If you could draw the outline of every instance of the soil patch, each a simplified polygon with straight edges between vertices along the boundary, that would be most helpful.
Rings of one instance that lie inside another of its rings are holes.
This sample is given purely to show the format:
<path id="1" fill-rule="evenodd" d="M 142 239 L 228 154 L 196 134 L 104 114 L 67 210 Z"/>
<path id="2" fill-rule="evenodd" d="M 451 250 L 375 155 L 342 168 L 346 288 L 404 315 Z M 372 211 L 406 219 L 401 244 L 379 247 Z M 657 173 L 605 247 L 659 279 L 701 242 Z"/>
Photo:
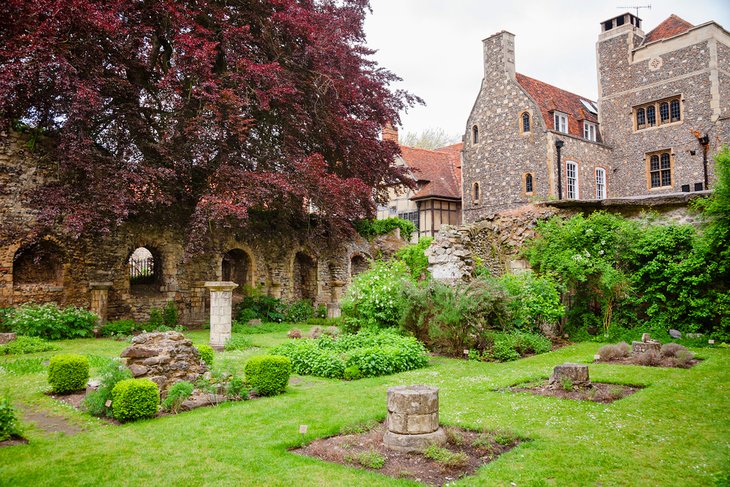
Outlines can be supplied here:
<path id="1" fill-rule="evenodd" d="M 3 441 L 0 441 L 0 448 L 14 446 L 28 443 L 28 440 L 22 437 L 18 436 L 12 436 L 12 437 Z"/>
<path id="2" fill-rule="evenodd" d="M 561 399 L 584 400 L 602 403 L 610 403 L 628 396 L 638 391 L 642 387 L 603 383 L 593 383 L 587 387 L 574 387 L 569 390 L 562 388 L 553 389 L 548 386 L 548 380 L 537 384 L 529 384 L 519 385 L 507 388 L 508 392 L 527 392 L 536 395 L 563 398 Z"/>
<path id="3" fill-rule="evenodd" d="M 365 468 L 396 478 L 405 478 L 432 485 L 442 485 L 473 473 L 481 466 L 492 461 L 525 440 L 504 432 L 481 432 L 452 427 L 446 428 L 448 443 L 439 451 L 442 456 L 438 461 L 428 457 L 421 453 L 404 453 L 386 449 L 383 444 L 383 437 L 385 430 L 385 423 L 379 423 L 376 427 L 363 433 L 342 435 L 316 440 L 308 445 L 291 451 L 296 453 L 346 465 Z"/>
<path id="4" fill-rule="evenodd" d="M 681 368 L 688 369 L 701 362 L 701 359 L 693 358 L 689 360 L 680 360 L 675 357 L 658 357 L 648 360 L 642 357 L 641 354 L 632 354 L 626 357 L 614 358 L 608 360 L 596 359 L 593 363 L 602 364 L 615 364 L 632 365 L 658 367 L 671 368 Z"/>
<path id="5" fill-rule="evenodd" d="M 26 407 L 18 406 L 22 413 L 23 418 L 27 421 L 35 423 L 38 428 L 50 433 L 62 432 L 69 435 L 73 435 L 82 432 L 81 428 L 72 424 L 65 418 L 61 416 L 53 416 L 37 410 L 32 410 Z"/>

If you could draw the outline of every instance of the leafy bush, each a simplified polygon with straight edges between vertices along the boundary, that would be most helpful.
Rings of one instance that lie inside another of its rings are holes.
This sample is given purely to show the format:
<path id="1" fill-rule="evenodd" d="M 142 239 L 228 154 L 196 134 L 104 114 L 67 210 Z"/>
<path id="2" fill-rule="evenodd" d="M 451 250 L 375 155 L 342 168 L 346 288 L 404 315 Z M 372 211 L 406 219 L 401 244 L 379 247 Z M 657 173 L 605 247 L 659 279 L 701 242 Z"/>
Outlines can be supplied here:
<path id="1" fill-rule="evenodd" d="M 185 381 L 181 381 L 176 383 L 168 390 L 166 399 L 162 403 L 162 408 L 174 414 L 177 414 L 183 402 L 192 394 L 194 387 L 192 383 Z"/>
<path id="2" fill-rule="evenodd" d="M 237 307 L 235 312 L 236 320 L 245 323 L 253 319 L 259 319 L 265 322 L 281 322 L 285 320 L 285 314 L 287 307 L 280 299 L 265 295 L 259 289 L 251 289 L 250 294 L 244 297 Z"/>
<path id="3" fill-rule="evenodd" d="M 504 329 L 510 321 L 505 291 L 497 281 L 487 278 L 478 278 L 466 284 L 462 283 L 452 286 L 433 281 L 423 285 L 406 285 L 402 295 L 406 304 L 401 325 L 403 329 L 425 343 L 430 349 L 460 357 L 465 349 L 485 350 L 487 343 L 487 335 L 494 329 Z"/>
<path id="4" fill-rule="evenodd" d="M 60 354 L 51 357 L 48 372 L 48 381 L 54 393 L 67 393 L 81 390 L 86 387 L 89 376 L 89 363 L 86 356 L 73 354 Z"/>
<path id="5" fill-rule="evenodd" d="M 159 328 L 165 326 L 162 310 L 156 307 L 152 307 L 150 310 L 149 318 L 145 326 L 146 329 L 154 330 Z"/>
<path id="6" fill-rule="evenodd" d="M 243 350 L 254 347 L 250 340 L 244 337 L 240 336 L 233 336 L 227 340 L 224 347 L 225 351 Z"/>
<path id="7" fill-rule="evenodd" d="M 100 417 L 104 416 L 113 417 L 112 409 L 106 406 L 108 400 L 112 400 L 112 391 L 117 383 L 124 380 L 133 378 L 131 372 L 122 364 L 117 360 L 110 360 L 102 368 L 99 375 L 100 383 L 98 389 L 87 394 L 84 400 L 84 404 L 87 411 L 92 415 Z"/>
<path id="8" fill-rule="evenodd" d="M 401 260 L 408 266 L 412 278 L 416 280 L 429 277 L 428 266 L 428 259 L 425 254 L 425 250 L 429 247 L 433 239 L 430 237 L 423 237 L 415 244 L 409 245 L 398 250 L 395 255 L 395 258 Z"/>
<path id="9" fill-rule="evenodd" d="M 162 321 L 164 325 L 173 328 L 178 326 L 178 318 L 179 320 L 178 311 L 176 305 L 174 301 L 170 300 L 165 305 L 162 311 Z"/>
<path id="10" fill-rule="evenodd" d="M 565 309 L 561 303 L 560 294 L 557 284 L 550 277 L 538 276 L 531 271 L 519 274 L 505 274 L 499 280 L 510 298 L 507 304 L 510 313 L 512 325 L 519 329 L 534 332 L 543 331 L 546 327 L 551 329 L 565 315 Z"/>
<path id="11" fill-rule="evenodd" d="M 9 318 L 15 308 L 4 308 L 0 307 L 0 333 L 10 332 L 11 330 L 9 322 Z"/>
<path id="12" fill-rule="evenodd" d="M 157 414 L 158 406 L 160 399 L 160 394 L 157 384 L 148 379 L 125 379 L 117 383 L 112 390 L 112 407 L 114 419 L 124 422 L 153 417 Z"/>
<path id="13" fill-rule="evenodd" d="M 40 304 L 25 304 L 16 309 L 7 319 L 9 327 L 16 333 L 20 335 L 35 336 L 52 340 L 71 338 L 93 337 L 93 331 L 99 317 L 90 311 L 74 307 L 60 308 L 54 303 Z"/>
<path id="14" fill-rule="evenodd" d="M 351 285 L 347 290 L 341 304 L 345 331 L 355 332 L 361 328 L 382 328 L 397 327 L 401 319 L 406 304 L 402 295 L 402 291 L 407 282 L 411 279 L 410 272 L 404 262 L 393 260 L 388 262 L 378 262 L 369 270 L 358 274 Z"/>
<path id="15" fill-rule="evenodd" d="M 306 339 L 288 342 L 272 349 L 271 353 L 289 357 L 294 371 L 298 374 L 332 378 L 344 378 L 355 380 L 364 377 L 380 376 L 423 367 L 427 365 L 428 359 L 425 349 L 415 338 L 402 336 L 392 331 L 385 330 L 380 332 L 364 331 L 354 335 L 342 335 L 335 339 L 327 334 L 316 340 Z"/>
<path id="16" fill-rule="evenodd" d="M 25 354 L 57 350 L 60 348 L 56 345 L 46 341 L 38 337 L 18 336 L 17 339 L 4 345 L 0 345 L 0 355 L 7 354 Z"/>
<path id="17" fill-rule="evenodd" d="M 285 317 L 285 321 L 292 323 L 298 323 L 305 322 L 314 316 L 314 309 L 311 300 L 307 299 L 303 299 L 292 303 L 286 310 Z"/>
<path id="18" fill-rule="evenodd" d="M 366 219 L 355 222 L 355 227 L 358 233 L 365 238 L 370 240 L 377 236 L 387 234 L 396 228 L 400 228 L 400 234 L 403 239 L 410 240 L 410 236 L 415 230 L 415 225 L 411 221 L 400 218 L 394 217 L 385 219 Z"/>
<path id="19" fill-rule="evenodd" d="M 602 361 L 609 361 L 613 360 L 627 357 L 630 353 L 630 349 L 628 345 L 624 342 L 617 345 L 606 345 L 600 348 L 597 353 Z"/>
<path id="20" fill-rule="evenodd" d="M 284 392 L 288 383 L 292 368 L 290 359 L 284 356 L 274 355 L 266 355 L 264 356 L 257 356 L 249 359 L 245 366 L 245 375 L 248 385 L 254 388 L 259 395 L 264 396 L 271 396 L 280 394 Z"/>
<path id="21" fill-rule="evenodd" d="M 249 396 L 249 392 L 244 380 L 240 377 L 233 375 L 228 381 L 225 389 L 226 397 L 230 399 L 242 399 L 246 400 Z"/>
<path id="22" fill-rule="evenodd" d="M 314 318 L 319 319 L 327 319 L 327 306 L 324 304 L 319 304 L 314 314 Z"/>
<path id="23" fill-rule="evenodd" d="M 17 417 L 15 409 L 9 399 L 4 396 L 0 396 L 0 441 L 2 441 L 12 437 L 19 433 Z"/>
<path id="24" fill-rule="evenodd" d="M 107 323 L 102 327 L 101 332 L 102 336 L 110 336 L 131 335 L 137 332 L 141 331 L 142 327 L 133 320 L 127 319 L 125 320 L 121 320 L 111 321 Z"/>
<path id="25" fill-rule="evenodd" d="M 214 360 L 214 351 L 212 347 L 208 345 L 198 345 L 197 348 L 201 358 L 206 364 L 208 367 L 212 367 Z"/>

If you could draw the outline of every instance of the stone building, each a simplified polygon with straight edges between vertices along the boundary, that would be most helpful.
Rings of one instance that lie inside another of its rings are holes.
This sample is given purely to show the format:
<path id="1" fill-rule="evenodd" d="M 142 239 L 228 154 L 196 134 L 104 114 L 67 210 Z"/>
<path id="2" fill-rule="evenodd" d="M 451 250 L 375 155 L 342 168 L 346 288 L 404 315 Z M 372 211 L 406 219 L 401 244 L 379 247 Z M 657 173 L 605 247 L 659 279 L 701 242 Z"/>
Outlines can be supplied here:
<path id="1" fill-rule="evenodd" d="M 503 31 L 483 40 L 484 79 L 468 121 L 463 152 L 463 219 L 465 223 L 481 220 L 497 212 L 521 206 L 531 201 L 561 199 L 592 200 L 703 190 L 714 177 L 707 157 L 729 140 L 730 86 L 730 34 L 713 21 L 695 27 L 673 15 L 646 35 L 641 29 L 641 19 L 627 13 L 602 23 L 597 47 L 599 98 L 597 102 L 515 72 L 514 34 Z"/>
<path id="2" fill-rule="evenodd" d="M 460 225 L 462 210 L 461 185 L 461 158 L 462 142 L 433 150 L 410 147 L 401 145 L 401 155 L 395 163 L 406 166 L 418 185 L 415 190 L 400 186 L 389 188 L 389 200 L 387 205 L 378 206 L 377 219 L 399 217 L 413 222 L 417 230 L 411 240 L 415 242 L 422 237 L 433 237 L 443 225 Z M 398 130 L 390 126 L 384 129 L 383 137 L 398 143 Z"/>
<path id="3" fill-rule="evenodd" d="M 208 319 L 208 294 L 204 281 L 231 280 L 239 284 L 239 289 L 258 288 L 264 293 L 290 302 L 300 299 L 311 299 L 315 305 L 326 304 L 332 315 L 338 314 L 338 302 L 353 275 L 367 268 L 372 254 L 372 245 L 360 237 L 332 243 L 305 232 L 288 238 L 254 235 L 235 229 L 220 232 L 210 250 L 191 256 L 185 253 L 186 228 L 126 223 L 109 236 L 82 235 L 78 240 L 64 239 L 49 235 L 39 239 L 30 237 L 34 213 L 24 202 L 24 195 L 45 181 L 46 168 L 28 152 L 21 136 L 12 132 L 0 134 L 0 224 L 12 229 L 15 240 L 0 244 L 0 308 L 15 306 L 28 302 L 55 302 L 62 306 L 75 305 L 92 309 L 108 319 L 133 318 L 139 321 L 147 320 L 152 307 L 162 308 L 169 300 L 176 303 L 182 322 L 187 324 L 202 323 Z"/>

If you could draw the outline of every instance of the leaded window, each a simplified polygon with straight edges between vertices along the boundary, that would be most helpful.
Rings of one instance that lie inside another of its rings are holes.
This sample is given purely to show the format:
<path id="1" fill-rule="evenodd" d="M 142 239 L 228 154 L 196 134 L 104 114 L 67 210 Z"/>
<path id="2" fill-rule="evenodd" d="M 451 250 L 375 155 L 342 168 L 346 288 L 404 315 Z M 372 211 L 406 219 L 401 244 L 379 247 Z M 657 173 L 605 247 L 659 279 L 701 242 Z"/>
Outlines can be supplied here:
<path id="1" fill-rule="evenodd" d="M 669 151 L 663 151 L 648 155 L 649 169 L 649 187 L 652 188 L 668 187 L 672 186 L 672 174 L 671 155 Z"/>

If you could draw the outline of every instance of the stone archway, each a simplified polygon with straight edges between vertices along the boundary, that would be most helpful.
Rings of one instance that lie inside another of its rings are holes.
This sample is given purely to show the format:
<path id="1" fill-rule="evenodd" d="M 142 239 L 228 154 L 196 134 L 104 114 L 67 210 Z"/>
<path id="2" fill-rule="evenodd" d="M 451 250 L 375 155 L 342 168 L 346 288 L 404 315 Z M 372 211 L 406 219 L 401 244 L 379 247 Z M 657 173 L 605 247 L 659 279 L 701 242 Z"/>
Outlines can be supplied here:
<path id="1" fill-rule="evenodd" d="M 230 250 L 224 254 L 221 263 L 221 276 L 223 281 L 232 281 L 239 285 L 238 289 L 241 293 L 245 292 L 245 289 L 253 286 L 253 271 L 252 260 L 248 252 L 238 248 Z"/>
<path id="2" fill-rule="evenodd" d="M 147 246 L 141 246 L 134 249 L 129 255 L 127 259 L 127 268 L 130 292 L 133 294 L 155 294 L 160 293 L 161 286 L 163 285 L 163 265 L 161 255 L 157 249 Z"/>
<path id="3" fill-rule="evenodd" d="M 369 260 L 361 254 L 356 254 L 351 257 L 350 262 L 350 277 L 353 278 L 359 274 L 369 269 L 370 264 Z"/>
<path id="4" fill-rule="evenodd" d="M 297 252 L 294 257 L 292 269 L 292 296 L 293 300 L 299 300 L 306 299 L 311 300 L 313 304 L 317 298 L 318 287 L 317 270 L 317 261 L 303 252 Z"/>

